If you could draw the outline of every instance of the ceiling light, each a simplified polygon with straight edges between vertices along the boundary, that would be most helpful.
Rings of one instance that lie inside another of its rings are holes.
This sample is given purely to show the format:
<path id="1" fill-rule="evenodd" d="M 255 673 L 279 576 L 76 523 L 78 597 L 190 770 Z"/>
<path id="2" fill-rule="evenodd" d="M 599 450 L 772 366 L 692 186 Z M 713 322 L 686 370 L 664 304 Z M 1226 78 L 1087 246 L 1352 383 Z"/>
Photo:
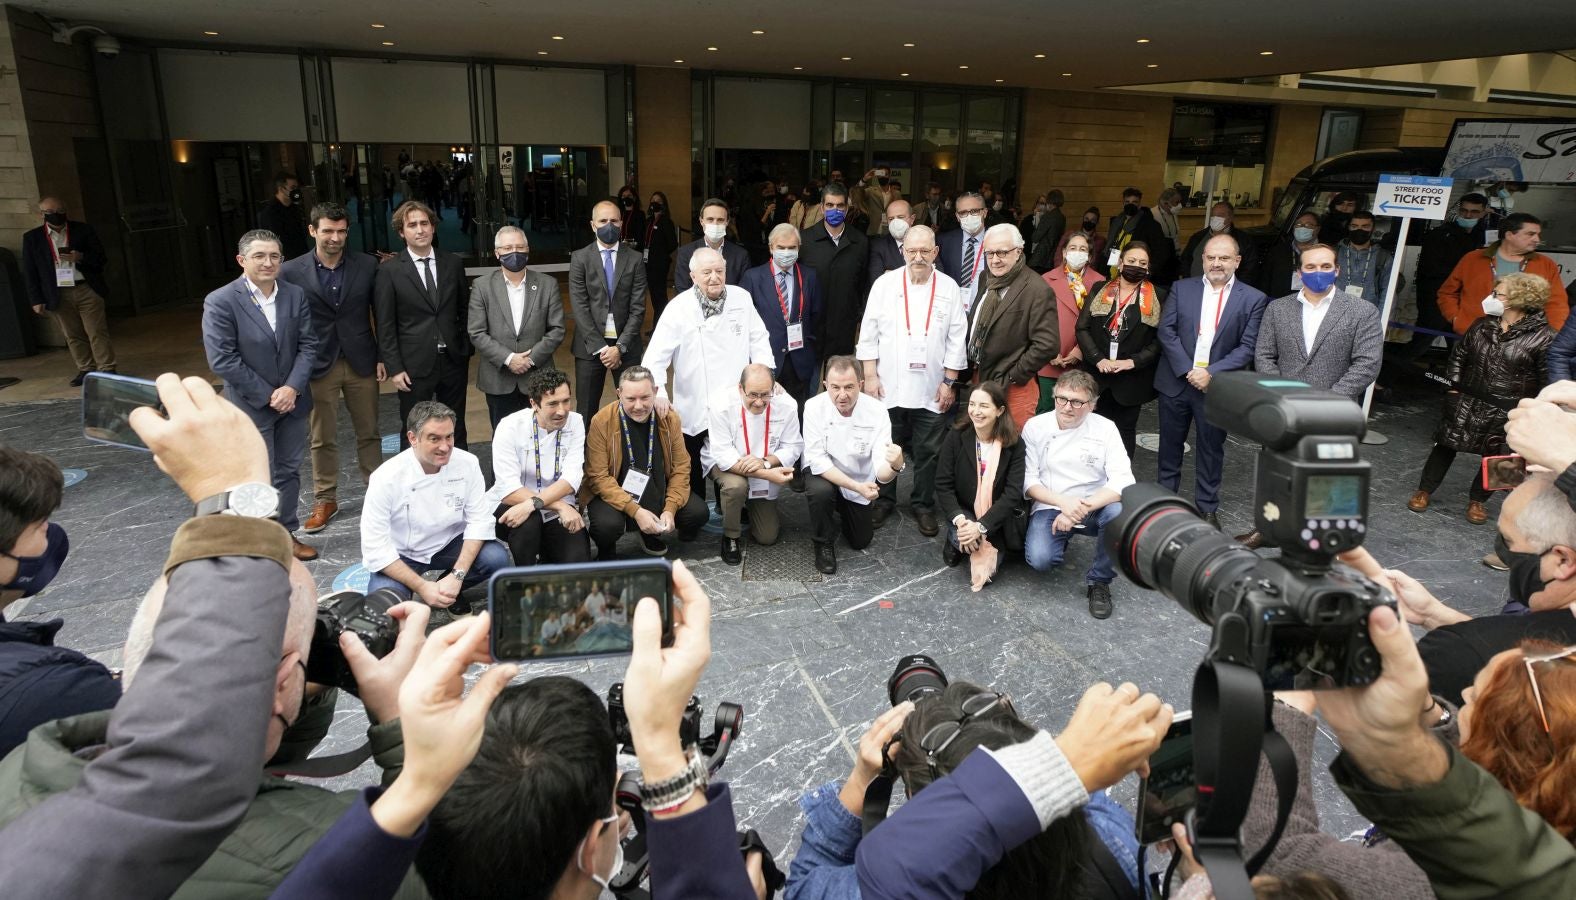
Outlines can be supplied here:
<path id="1" fill-rule="evenodd" d="M 1071 77 L 1073 73 L 1069 72 L 1063 72 L 1061 77 Z"/>
<path id="2" fill-rule="evenodd" d="M 685 63 L 683 59 L 674 59 L 673 62 L 679 64 Z"/>
<path id="3" fill-rule="evenodd" d="M 209 36 L 218 36 L 220 32 L 214 31 L 204 31 L 203 34 Z"/>
<path id="4" fill-rule="evenodd" d="M 995 78 L 995 83 L 1003 83 L 1005 79 L 998 78 L 996 80 Z"/>
<path id="5" fill-rule="evenodd" d="M 970 67 L 967 65 L 960 65 L 957 67 L 961 70 L 966 70 Z"/>
<path id="6" fill-rule="evenodd" d="M 377 29 L 381 29 L 387 27 L 381 23 L 371 23 L 371 27 Z"/>
<path id="7" fill-rule="evenodd" d="M 706 49 L 709 51 L 718 51 L 719 48 L 715 46 L 708 46 Z"/>
<path id="8" fill-rule="evenodd" d="M 1143 44 L 1149 43 L 1151 39 L 1145 38 L 1140 38 L 1136 40 L 1136 43 Z"/>
<path id="9" fill-rule="evenodd" d="M 912 42 L 906 42 L 902 45 L 906 48 L 912 48 L 916 46 L 916 44 Z"/>
<path id="10" fill-rule="evenodd" d="M 908 77 L 910 73 L 905 72 L 901 73 L 900 72 L 900 77 Z"/>
<path id="11" fill-rule="evenodd" d="M 381 43 L 384 46 L 391 46 L 389 47 L 395 46 L 395 42 L 389 41 L 385 41 Z"/>
<path id="12" fill-rule="evenodd" d="M 802 71 L 804 67 L 800 66 L 796 66 L 792 68 L 795 71 Z"/>
<path id="13" fill-rule="evenodd" d="M 537 55 L 548 55 L 548 52 L 544 50 L 539 50 L 538 52 L 537 50 Z"/>
<path id="14" fill-rule="evenodd" d="M 849 56 L 844 56 L 840 58 L 843 61 L 851 61 L 853 57 Z"/>
<path id="15" fill-rule="evenodd" d="M 766 32 L 760 29 L 756 29 L 751 32 L 754 35 L 764 35 Z"/>
<path id="16" fill-rule="evenodd" d="M 1035 54 L 1034 57 L 1036 59 L 1042 59 L 1046 58 L 1046 54 L 1041 53 L 1039 54 Z"/>
<path id="17" fill-rule="evenodd" d="M 1267 51 L 1260 51 L 1259 55 L 1264 56 L 1270 56 L 1274 54 L 1274 51 L 1265 50 Z"/>
<path id="18" fill-rule="evenodd" d="M 557 41 L 562 41 L 566 39 L 561 35 L 553 35 L 550 39 Z"/>
<path id="19" fill-rule="evenodd" d="M 1147 64 L 1147 68 L 1159 68 L 1158 64 L 1150 63 L 1152 64 Z"/>

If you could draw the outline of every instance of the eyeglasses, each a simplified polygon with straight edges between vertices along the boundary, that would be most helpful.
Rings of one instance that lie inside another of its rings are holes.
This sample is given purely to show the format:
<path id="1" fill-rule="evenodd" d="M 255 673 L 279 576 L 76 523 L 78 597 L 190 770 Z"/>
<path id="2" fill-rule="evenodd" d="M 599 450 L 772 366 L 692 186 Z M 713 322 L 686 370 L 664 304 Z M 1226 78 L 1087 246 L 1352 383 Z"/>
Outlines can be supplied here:
<path id="1" fill-rule="evenodd" d="M 1539 654 L 1524 654 L 1523 661 L 1531 683 L 1541 722 L 1546 734 L 1551 734 L 1551 729 L 1547 717 L 1546 710 L 1534 665 L 1540 663 L 1551 662 L 1576 656 L 1576 644 L 1563 649 Z"/>
<path id="2" fill-rule="evenodd" d="M 904 247 L 901 252 L 906 257 L 922 258 L 927 256 L 933 252 L 934 248 L 915 247 L 914 248 Z"/>
<path id="3" fill-rule="evenodd" d="M 975 209 L 958 209 L 954 212 L 958 217 L 974 215 L 983 215 L 985 211 L 983 207 Z"/>
<path id="4" fill-rule="evenodd" d="M 246 258 L 253 263 L 281 263 L 284 258 L 281 254 L 275 253 L 273 254 L 251 254 Z"/>
<path id="5" fill-rule="evenodd" d="M 1091 400 L 1078 400 L 1063 396 L 1058 395 L 1053 397 L 1055 405 L 1059 406 L 1063 406 L 1075 411 L 1083 408 L 1093 401 Z"/>
<path id="6" fill-rule="evenodd" d="M 772 391 L 764 392 L 745 392 L 746 399 L 761 401 L 769 401 L 773 395 Z"/>
<path id="7" fill-rule="evenodd" d="M 1017 247 L 1005 250 L 988 250 L 984 251 L 984 255 L 988 258 L 993 259 L 1004 259 L 1019 251 Z"/>
<path id="8" fill-rule="evenodd" d="M 962 717 L 956 720 L 942 722 L 930 728 L 920 740 L 919 747 L 926 754 L 927 764 L 933 780 L 941 777 L 937 765 L 940 756 L 960 734 L 965 724 L 1000 706 L 1013 716 L 1017 715 L 1008 694 L 997 692 L 983 692 L 972 696 L 965 700 L 961 707 Z"/>

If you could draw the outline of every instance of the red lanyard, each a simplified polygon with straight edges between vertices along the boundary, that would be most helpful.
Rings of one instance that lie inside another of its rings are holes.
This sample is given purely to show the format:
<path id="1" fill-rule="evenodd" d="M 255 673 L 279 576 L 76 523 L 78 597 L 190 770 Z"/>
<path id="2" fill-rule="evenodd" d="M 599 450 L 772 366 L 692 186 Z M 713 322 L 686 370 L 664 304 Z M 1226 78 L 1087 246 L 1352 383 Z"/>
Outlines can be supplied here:
<path id="1" fill-rule="evenodd" d="M 983 240 L 981 240 L 976 251 L 975 259 L 971 273 L 970 285 L 974 284 L 974 280 L 977 276 L 984 256 L 983 245 Z"/>
<path id="2" fill-rule="evenodd" d="M 745 446 L 745 456 L 753 455 L 750 444 L 745 408 L 741 407 L 741 429 Z M 765 453 L 770 453 L 769 443 L 771 408 L 769 401 L 765 413 L 765 421 L 763 438 Z"/>
<path id="3" fill-rule="evenodd" d="M 660 217 L 661 213 L 657 213 L 652 216 L 648 222 L 647 231 L 645 237 L 645 244 L 649 248 L 657 222 Z"/>
<path id="4" fill-rule="evenodd" d="M 59 249 L 53 238 L 53 230 L 46 227 L 48 234 L 50 247 L 53 258 L 58 267 L 60 261 Z M 64 239 L 64 246 L 71 247 L 69 236 L 69 224 L 62 230 L 62 235 Z"/>
<path id="5" fill-rule="evenodd" d="M 1223 312 L 1225 295 L 1229 282 L 1227 286 L 1223 286 L 1218 293 L 1213 327 L 1212 332 L 1218 331 L 1218 325 Z M 1202 316 L 1201 314 L 1198 330 L 1198 334 L 1202 336 Z"/>
<path id="6" fill-rule="evenodd" d="M 786 324 L 792 322 L 787 302 L 777 282 L 775 276 L 772 280 Z M 799 265 L 795 262 L 794 271 L 798 287 L 798 292 L 800 317 L 802 321 L 803 287 L 802 272 Z"/>
<path id="7" fill-rule="evenodd" d="M 1126 309 L 1130 307 L 1141 295 L 1143 284 L 1137 285 L 1132 295 L 1125 302 L 1121 298 L 1121 289 L 1120 282 L 1117 282 L 1118 301 L 1116 310 L 1108 322 L 1108 330 L 1114 338 L 1121 330 L 1121 321 Z"/>
<path id="8" fill-rule="evenodd" d="M 912 333 L 908 301 L 908 279 L 906 273 L 903 278 L 903 305 L 905 316 L 905 326 L 910 337 Z M 927 338 L 933 312 L 937 278 L 933 272 L 931 278 L 932 290 L 931 291 L 925 324 L 925 335 Z"/>

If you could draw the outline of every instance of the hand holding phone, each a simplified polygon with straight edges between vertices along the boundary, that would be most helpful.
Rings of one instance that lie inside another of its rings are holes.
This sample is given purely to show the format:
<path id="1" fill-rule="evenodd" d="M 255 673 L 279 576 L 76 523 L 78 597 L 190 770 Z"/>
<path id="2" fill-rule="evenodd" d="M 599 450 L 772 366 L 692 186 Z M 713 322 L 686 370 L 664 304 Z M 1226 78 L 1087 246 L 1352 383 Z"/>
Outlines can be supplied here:
<path id="1" fill-rule="evenodd" d="M 1158 748 L 1148 759 L 1148 773 L 1140 782 L 1136 820 L 1137 838 L 1142 845 L 1153 844 L 1172 837 L 1172 825 L 1183 821 L 1185 813 L 1197 803 L 1197 788 L 1193 765 L 1193 744 L 1190 712 L 1183 712 L 1174 718 Z"/>
<path id="2" fill-rule="evenodd" d="M 1518 453 L 1509 455 L 1485 456 L 1482 460 L 1482 484 L 1487 491 L 1511 490 L 1525 482 L 1527 474 L 1527 460 Z"/>
<path id="3" fill-rule="evenodd" d="M 505 569 L 495 574 L 488 585 L 489 606 L 493 622 L 490 640 L 493 659 L 525 661 L 629 654 L 634 646 L 633 615 L 641 598 L 655 599 L 663 634 L 670 634 L 673 626 L 672 597 L 673 571 L 664 560 L 634 560 L 597 563 L 534 566 Z"/>

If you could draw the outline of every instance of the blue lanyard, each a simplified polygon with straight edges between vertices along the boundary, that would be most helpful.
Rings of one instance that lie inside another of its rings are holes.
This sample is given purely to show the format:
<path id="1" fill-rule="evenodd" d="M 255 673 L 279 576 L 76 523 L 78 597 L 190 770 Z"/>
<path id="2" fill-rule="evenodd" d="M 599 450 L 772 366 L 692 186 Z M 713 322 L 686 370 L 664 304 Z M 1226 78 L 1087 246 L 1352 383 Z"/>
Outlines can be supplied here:
<path id="1" fill-rule="evenodd" d="M 1357 275 L 1354 280 L 1348 279 L 1347 283 L 1366 287 L 1368 274 L 1372 268 L 1374 256 L 1377 252 L 1377 247 L 1370 247 L 1363 261 L 1364 265 L 1361 274 Z M 1352 261 L 1354 250 L 1350 245 L 1344 245 L 1343 250 L 1343 259 L 1348 262 Z M 1340 270 L 1344 273 L 1351 271 L 1352 266 L 1342 265 Z"/>
<path id="2" fill-rule="evenodd" d="M 621 407 L 619 411 L 621 426 L 621 431 L 629 467 L 635 468 L 633 450 L 629 435 L 628 419 Z M 648 471 L 652 468 L 657 427 L 656 417 L 654 415 L 650 421 L 650 432 L 648 436 L 648 450 L 645 467 Z"/>
<path id="3" fill-rule="evenodd" d="M 541 454 L 539 442 L 540 432 L 540 423 L 533 418 L 533 440 L 536 487 L 539 493 L 543 488 Z M 555 435 L 554 460 L 555 469 L 553 478 L 546 483 L 550 485 L 560 480 L 561 474 L 561 458 L 562 428 Z"/>

